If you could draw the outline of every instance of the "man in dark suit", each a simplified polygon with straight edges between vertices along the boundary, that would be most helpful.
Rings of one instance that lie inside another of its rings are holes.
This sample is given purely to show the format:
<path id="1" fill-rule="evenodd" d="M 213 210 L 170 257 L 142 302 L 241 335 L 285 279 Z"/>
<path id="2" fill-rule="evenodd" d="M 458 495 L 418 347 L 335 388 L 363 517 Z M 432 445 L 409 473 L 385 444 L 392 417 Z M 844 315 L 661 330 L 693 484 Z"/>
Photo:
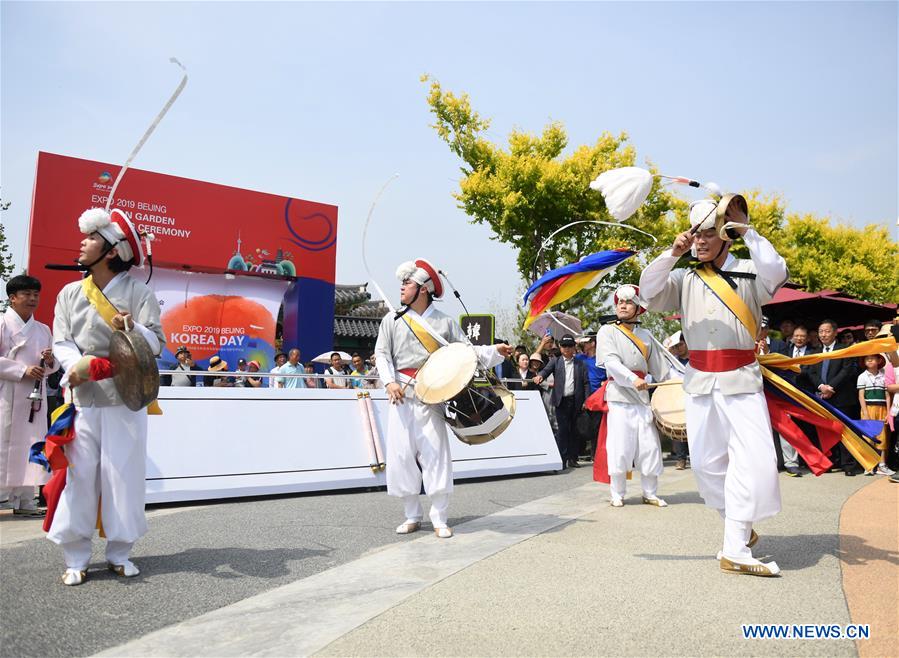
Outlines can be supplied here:
<path id="1" fill-rule="evenodd" d="M 808 329 L 802 325 L 797 325 L 793 328 L 791 342 L 778 345 L 779 349 L 772 349 L 772 352 L 779 353 L 792 358 L 813 354 L 818 351 L 808 346 Z M 799 468 L 798 451 L 775 431 L 778 438 L 784 465 L 784 470 L 790 477 L 801 477 L 801 472 Z M 778 370 L 777 374 L 784 379 L 809 393 L 813 394 L 810 383 L 807 378 L 809 366 L 801 366 L 801 373 L 797 373 L 787 370 Z M 817 435 L 813 426 L 795 419 L 796 423 L 813 442 L 817 442 Z"/>
<path id="2" fill-rule="evenodd" d="M 549 362 L 534 378 L 534 383 L 539 384 L 552 373 L 554 377 L 554 382 L 551 400 L 556 412 L 556 417 L 559 429 L 556 438 L 562 460 L 563 468 L 570 467 L 577 468 L 578 444 L 575 423 L 578 414 L 583 410 L 585 401 L 589 395 L 589 383 L 587 369 L 583 362 L 575 358 L 575 340 L 571 334 L 566 334 L 559 340 L 560 356 L 551 358 Z"/>
<path id="3" fill-rule="evenodd" d="M 858 371 L 857 360 L 850 358 L 844 359 L 833 359 L 809 366 L 806 371 L 799 375 L 800 386 L 804 382 L 814 394 L 830 403 L 851 418 L 859 418 L 859 406 L 856 386 Z M 842 469 L 847 476 L 854 476 L 861 472 L 859 465 L 841 443 L 837 443 L 831 455 L 831 460 Z M 836 341 L 837 325 L 833 320 L 823 320 L 818 328 L 818 335 L 822 345 L 821 352 L 827 353 L 840 348 Z"/>

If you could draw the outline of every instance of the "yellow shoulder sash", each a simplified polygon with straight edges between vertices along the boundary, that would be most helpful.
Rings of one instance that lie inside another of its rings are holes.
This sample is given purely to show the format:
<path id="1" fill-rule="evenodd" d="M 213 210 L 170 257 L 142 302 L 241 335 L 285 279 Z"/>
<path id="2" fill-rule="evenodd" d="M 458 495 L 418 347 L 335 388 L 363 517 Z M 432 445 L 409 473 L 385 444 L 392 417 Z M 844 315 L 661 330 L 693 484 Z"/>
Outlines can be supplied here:
<path id="1" fill-rule="evenodd" d="M 119 311 L 108 299 L 92 280 L 92 276 L 88 276 L 81 281 L 82 289 L 86 297 L 92 306 L 110 327 L 114 329 L 112 321 L 114 317 Z"/>
<path id="2" fill-rule="evenodd" d="M 430 353 L 437 351 L 441 346 L 435 338 L 413 317 L 407 313 L 402 316 L 402 318 L 413 333 L 426 350 Z"/>
<path id="3" fill-rule="evenodd" d="M 723 278 L 714 271 L 710 265 L 705 265 L 697 268 L 695 272 L 720 300 L 736 317 L 746 329 L 751 339 L 755 342 L 758 332 L 758 322 L 745 302 L 727 283 Z"/>
<path id="4" fill-rule="evenodd" d="M 648 365 L 649 357 L 649 350 L 646 344 L 634 334 L 634 332 L 622 324 L 616 324 L 612 325 L 617 328 L 621 332 L 634 344 L 641 353 Z"/>

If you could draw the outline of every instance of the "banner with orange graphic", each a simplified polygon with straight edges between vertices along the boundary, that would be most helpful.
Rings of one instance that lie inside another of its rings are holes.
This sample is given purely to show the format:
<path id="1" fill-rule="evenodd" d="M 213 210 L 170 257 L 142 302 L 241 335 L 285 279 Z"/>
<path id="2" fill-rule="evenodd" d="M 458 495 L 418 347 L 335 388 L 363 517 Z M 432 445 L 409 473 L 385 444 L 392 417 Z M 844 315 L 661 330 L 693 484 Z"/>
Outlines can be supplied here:
<path id="1" fill-rule="evenodd" d="M 239 358 L 259 361 L 262 370 L 267 371 L 273 367 L 274 345 L 278 313 L 288 286 L 288 281 L 249 276 L 194 273 L 171 270 L 157 270 L 150 283 L 160 303 L 162 326 L 166 341 L 166 348 L 161 359 L 164 364 L 175 363 L 175 353 L 180 346 L 187 346 L 197 366 L 205 367 L 211 357 L 217 355 L 227 362 L 229 370 L 235 370 Z"/>

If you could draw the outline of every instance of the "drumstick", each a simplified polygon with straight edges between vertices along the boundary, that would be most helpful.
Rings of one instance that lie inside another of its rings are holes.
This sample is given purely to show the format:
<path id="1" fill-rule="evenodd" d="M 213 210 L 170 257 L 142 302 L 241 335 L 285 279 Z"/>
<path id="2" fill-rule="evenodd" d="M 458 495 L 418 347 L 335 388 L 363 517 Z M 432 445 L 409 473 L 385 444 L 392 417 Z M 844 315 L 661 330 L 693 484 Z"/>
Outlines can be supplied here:
<path id="1" fill-rule="evenodd" d="M 677 384 L 683 384 L 683 380 L 668 380 L 664 382 L 655 383 L 651 383 L 647 384 L 647 388 L 653 388 Z"/>

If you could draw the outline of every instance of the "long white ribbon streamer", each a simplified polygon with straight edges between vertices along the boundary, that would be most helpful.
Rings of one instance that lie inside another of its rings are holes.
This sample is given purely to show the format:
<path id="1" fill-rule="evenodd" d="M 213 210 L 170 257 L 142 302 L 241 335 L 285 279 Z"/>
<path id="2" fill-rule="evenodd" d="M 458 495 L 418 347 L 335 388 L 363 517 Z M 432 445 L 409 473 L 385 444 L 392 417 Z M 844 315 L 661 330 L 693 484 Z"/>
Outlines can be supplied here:
<path id="1" fill-rule="evenodd" d="M 373 214 L 375 208 L 385 190 L 400 175 L 396 172 L 386 181 L 377 194 L 372 203 L 365 222 L 363 230 L 362 243 L 362 255 L 363 265 L 370 280 L 391 312 L 396 313 L 396 309 L 391 303 L 389 299 L 375 279 L 369 267 L 367 259 L 367 233 Z"/>
<path id="2" fill-rule="evenodd" d="M 647 236 L 651 238 L 654 242 L 658 242 L 658 238 L 647 232 L 626 224 L 600 221 L 601 220 L 579 220 L 565 225 L 552 233 L 542 242 L 535 258 L 533 268 L 535 269 L 541 253 L 552 242 L 552 238 L 559 233 L 573 226 L 586 223 L 603 225 L 632 230 Z"/>
<path id="3" fill-rule="evenodd" d="M 109 212 L 114 199 L 114 195 L 121 180 L 124 174 L 134 159 L 162 119 L 166 114 L 185 87 L 188 79 L 186 68 L 176 58 L 172 57 L 169 61 L 180 67 L 185 72 L 179 84 L 162 109 L 148 128 L 130 154 L 117 176 L 109 193 L 105 210 Z"/>

